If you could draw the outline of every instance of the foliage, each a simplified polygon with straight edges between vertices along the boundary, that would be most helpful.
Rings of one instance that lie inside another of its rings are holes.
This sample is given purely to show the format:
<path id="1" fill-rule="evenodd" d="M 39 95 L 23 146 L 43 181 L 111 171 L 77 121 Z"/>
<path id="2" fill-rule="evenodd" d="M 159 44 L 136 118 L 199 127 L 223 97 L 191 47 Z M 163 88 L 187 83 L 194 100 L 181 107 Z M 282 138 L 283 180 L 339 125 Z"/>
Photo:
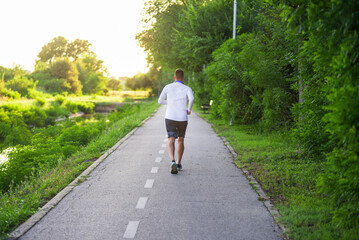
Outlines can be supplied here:
<path id="1" fill-rule="evenodd" d="M 108 80 L 106 67 L 103 65 L 104 61 L 97 59 L 96 54 L 89 50 L 91 44 L 86 40 L 81 40 L 77 39 L 71 42 L 62 37 L 58 37 L 51 40 L 47 45 L 43 46 L 42 50 L 39 54 L 36 63 L 35 70 L 30 76 L 39 81 L 38 88 L 46 92 L 57 93 L 61 93 L 66 92 L 81 95 L 82 91 L 87 94 L 103 94 L 108 92 L 106 85 Z"/>
<path id="2" fill-rule="evenodd" d="M 102 95 L 107 92 L 107 88 L 108 78 L 106 77 L 107 73 L 107 69 L 103 65 L 103 61 L 97 59 L 96 55 L 93 53 L 82 56 L 84 57 L 80 59 L 75 63 L 79 72 L 79 79 L 84 87 L 83 91 L 87 94 L 98 94 Z"/>
<path id="3" fill-rule="evenodd" d="M 131 78 L 128 78 L 126 81 L 126 87 L 133 90 L 144 89 L 152 88 L 153 84 L 149 75 L 150 74 L 138 73 L 136 75 Z"/>
<path id="4" fill-rule="evenodd" d="M 108 81 L 106 86 L 108 87 L 106 88 L 116 91 L 122 90 L 122 85 L 121 81 L 115 78 L 116 77 L 111 77 Z"/>
<path id="5" fill-rule="evenodd" d="M 175 54 L 177 61 L 172 64 L 174 65 L 178 65 L 196 72 L 202 71 L 203 65 L 207 65 L 212 59 L 212 52 L 232 36 L 232 26 L 233 2 L 228 0 L 223 1 L 206 1 L 205 5 L 202 1 L 187 1 L 185 8 L 181 13 L 175 27 L 176 34 L 173 37 L 173 54 Z M 237 16 L 237 20 L 242 26 L 242 32 L 248 32 L 253 26 L 253 17 L 256 15 L 253 12 L 250 16 L 244 7 L 242 8 L 238 8 L 239 12 Z M 245 1 L 239 1 L 239 5 L 245 4 Z"/>
<path id="6" fill-rule="evenodd" d="M 179 19 L 180 10 L 184 8 L 183 4 L 179 1 L 165 0 L 154 0 L 146 2 L 146 13 L 145 17 L 143 21 L 147 24 L 150 24 L 151 27 L 144 29 L 141 33 L 137 34 L 136 38 L 147 53 L 147 61 L 152 64 L 159 64 L 166 67 L 168 62 L 176 62 L 177 55 L 172 51 L 174 44 L 172 40 L 176 32 L 174 28 L 176 23 Z"/>
<path id="7" fill-rule="evenodd" d="M 104 61 L 102 60 L 97 59 L 97 57 L 95 53 L 89 53 L 91 54 L 86 54 L 82 56 L 83 57 L 79 59 L 78 63 L 82 64 L 85 69 L 90 72 L 94 72 L 99 73 L 103 75 L 107 73 L 107 70 L 105 66 L 103 65 Z"/>
<path id="8" fill-rule="evenodd" d="M 35 128 L 31 129 L 31 135 L 28 129 L 27 132 L 28 142 L 20 142 L 13 151 L 9 154 L 9 160 L 0 172 L 1 191 L 4 192 L 8 191 L 12 184 L 17 184 L 24 180 L 26 176 L 30 176 L 35 171 L 37 172 L 42 169 L 47 169 L 55 167 L 61 159 L 65 159 L 77 151 L 81 147 L 86 145 L 91 141 L 97 138 L 106 127 L 106 120 L 97 121 L 82 124 L 66 120 L 60 124 L 43 128 L 38 128 L 44 126 L 46 117 L 45 112 L 38 107 L 32 107 L 23 110 L 22 115 L 23 121 L 21 126 L 26 130 L 26 124 L 36 126 Z M 66 100 L 65 107 L 76 112 L 78 108 L 88 113 L 92 112 L 94 107 L 94 103 L 77 103 Z M 133 114 L 138 110 L 136 106 L 133 107 L 129 106 L 119 112 L 109 116 L 110 121 L 115 121 L 129 114 Z M 16 108 L 13 108 L 9 114 L 14 113 Z M 8 111 L 13 106 L 7 106 Z M 10 122 L 9 118 L 6 122 Z M 7 133 L 6 137 L 10 136 Z M 3 118 L 7 117 L 3 115 Z"/>
<path id="9" fill-rule="evenodd" d="M 213 101 L 212 114 L 231 121 L 240 121 L 244 123 L 254 123 L 261 121 L 264 129 L 276 129 L 285 126 L 292 117 L 290 110 L 291 106 L 295 101 L 296 94 L 290 89 L 290 85 L 285 77 L 288 73 L 286 71 L 280 55 L 270 51 L 270 44 L 276 44 L 279 49 L 278 43 L 271 43 L 269 38 L 262 34 L 242 34 L 235 40 L 229 40 L 213 53 L 213 60 L 206 70 L 208 81 L 206 91 L 209 92 Z"/>
<path id="10" fill-rule="evenodd" d="M 75 39 L 74 41 L 68 41 L 65 37 L 59 36 L 54 38 L 48 43 L 42 47 L 42 49 L 38 55 L 38 59 L 37 62 L 44 62 L 49 64 L 53 62 L 57 58 L 61 58 L 65 57 L 74 59 L 75 60 L 79 58 L 81 54 L 90 53 L 89 47 L 92 45 L 86 40 Z"/>
<path id="11" fill-rule="evenodd" d="M 7 97 L 11 99 L 19 99 L 21 96 L 21 94 L 15 91 L 10 90 L 6 88 L 5 89 L 5 85 L 4 76 L 0 81 L 0 97 L 5 96 L 3 97 Z"/>
<path id="12" fill-rule="evenodd" d="M 310 151 L 323 153 L 327 156 L 328 164 L 326 172 L 319 178 L 323 193 L 326 193 L 336 206 L 335 214 L 333 218 L 334 223 L 343 228 L 358 228 L 359 224 L 359 181 L 357 177 L 359 173 L 359 156 L 358 133 L 359 123 L 358 107 L 359 85 L 357 79 L 358 73 L 358 52 L 359 48 L 358 31 L 358 20 L 355 16 L 359 3 L 353 0 L 344 2 L 334 1 L 314 1 L 308 4 L 293 6 L 286 4 L 286 15 L 293 31 L 299 31 L 301 35 L 307 37 L 303 42 L 303 55 L 313 63 L 313 74 L 305 72 L 311 86 L 315 89 L 305 91 L 309 93 L 314 92 L 319 93 L 319 97 L 312 94 L 306 95 L 302 107 L 304 111 L 310 111 L 308 115 L 309 121 L 315 119 L 316 124 L 299 125 L 304 129 L 304 133 L 318 132 L 320 137 L 315 137 L 311 134 L 304 135 L 303 141 L 308 150 L 307 143 L 313 141 L 314 150 L 309 148 Z M 306 101 L 315 101 L 315 104 L 306 104 Z"/>
<path id="13" fill-rule="evenodd" d="M 35 90 L 36 86 L 38 82 L 34 82 L 32 79 L 28 79 L 27 77 L 17 75 L 12 79 L 7 82 L 6 82 L 5 86 L 11 90 L 19 93 L 23 96 L 29 96 L 30 90 Z"/>
<path id="14" fill-rule="evenodd" d="M 82 87 L 81 83 L 78 79 L 78 72 L 75 65 L 74 64 L 70 62 L 68 58 L 64 58 L 62 59 L 58 59 L 50 65 L 49 71 L 53 77 L 54 77 L 58 79 L 64 79 L 65 81 L 62 86 L 66 88 L 68 92 L 71 92 L 77 94 L 77 95 L 81 95 L 82 91 Z"/>
<path id="15" fill-rule="evenodd" d="M 65 79 L 53 77 L 46 65 L 46 67 L 44 70 L 40 71 L 41 70 L 37 70 L 30 75 L 32 78 L 38 81 L 38 86 L 37 84 L 38 89 L 40 89 L 47 92 L 54 93 L 61 93 L 69 90 L 67 82 Z"/>
<path id="16" fill-rule="evenodd" d="M 27 106 L 23 106 L 19 104 L 8 103 L 0 105 L 0 124 L 1 128 L 0 133 L 0 150 L 9 147 L 13 147 L 19 144 L 24 145 L 28 145 L 30 142 L 30 133 L 33 127 L 40 128 L 55 124 L 56 120 L 62 117 L 68 117 L 72 111 L 73 112 L 81 111 L 87 114 L 93 113 L 95 105 L 90 102 L 74 102 L 67 99 L 61 95 L 58 95 L 53 102 L 48 105 L 46 99 L 42 97 L 38 97 L 34 103 L 34 104 Z"/>
<path id="17" fill-rule="evenodd" d="M 101 74 L 94 72 L 89 72 L 88 77 L 84 85 L 84 92 L 88 93 L 95 94 L 103 95 L 105 90 L 107 89 L 106 85 L 108 79 Z"/>

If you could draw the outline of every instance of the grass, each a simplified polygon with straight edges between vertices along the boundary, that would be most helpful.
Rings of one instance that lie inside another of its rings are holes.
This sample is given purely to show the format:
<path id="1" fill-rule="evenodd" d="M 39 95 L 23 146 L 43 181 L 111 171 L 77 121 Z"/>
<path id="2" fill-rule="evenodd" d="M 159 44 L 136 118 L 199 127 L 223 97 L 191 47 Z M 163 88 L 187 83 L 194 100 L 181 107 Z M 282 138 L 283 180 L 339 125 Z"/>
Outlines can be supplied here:
<path id="1" fill-rule="evenodd" d="M 73 101 L 80 102 L 87 102 L 87 101 L 96 103 L 111 102 L 123 102 L 129 99 L 135 100 L 138 99 L 145 99 L 149 97 L 149 91 L 145 90 L 131 91 L 133 90 L 128 90 L 124 91 L 110 91 L 108 95 L 107 96 L 95 95 L 88 95 L 78 96 L 72 95 L 66 96 L 66 99 Z M 8 100 L 0 101 L 0 105 L 5 104 L 9 104 L 31 106 L 36 101 L 35 99 L 21 98 L 22 99 L 14 100 L 10 99 Z M 46 101 L 50 102 L 54 101 L 56 97 L 48 97 L 47 96 Z"/>
<path id="2" fill-rule="evenodd" d="M 127 99 L 144 99 L 149 97 L 149 91 L 141 90 L 136 91 L 132 91 L 128 90 L 129 91 L 110 91 L 108 96 L 93 95 L 75 96 L 70 96 L 66 97 L 70 100 L 75 101 L 90 101 L 95 103 L 100 102 L 123 102 Z"/>
<path id="3" fill-rule="evenodd" d="M 283 132 L 260 134 L 253 130 L 254 128 L 250 126 L 236 125 L 229 126 L 227 122 L 212 118 L 210 114 L 199 114 L 210 123 L 219 135 L 224 136 L 239 156 L 235 161 L 237 166 L 248 171 L 259 182 L 261 186 L 275 206 L 280 212 L 281 216 L 277 219 L 290 230 L 284 234 L 287 239 L 358 239 L 358 230 L 350 230 L 340 229 L 331 222 L 332 218 L 331 212 L 334 208 L 325 197 L 319 193 L 317 185 L 317 178 L 324 170 L 326 163 L 311 159 L 306 159 L 297 154 L 297 148 L 287 132 Z"/>
<path id="4" fill-rule="evenodd" d="M 142 121 L 152 114 L 156 110 L 158 106 L 154 101 L 145 104 L 145 106 L 131 115 L 125 116 L 120 120 L 115 122 L 97 138 L 92 141 L 86 146 L 83 147 L 77 152 L 67 159 L 63 160 L 59 160 L 58 165 L 54 168 L 50 170 L 42 170 L 36 175 L 29 177 L 19 185 L 7 192 L 0 195 L 0 239 L 6 239 L 9 233 L 26 220 L 47 202 L 71 182 L 82 172 L 91 165 L 93 160 L 99 157 L 134 128 L 140 125 Z"/>

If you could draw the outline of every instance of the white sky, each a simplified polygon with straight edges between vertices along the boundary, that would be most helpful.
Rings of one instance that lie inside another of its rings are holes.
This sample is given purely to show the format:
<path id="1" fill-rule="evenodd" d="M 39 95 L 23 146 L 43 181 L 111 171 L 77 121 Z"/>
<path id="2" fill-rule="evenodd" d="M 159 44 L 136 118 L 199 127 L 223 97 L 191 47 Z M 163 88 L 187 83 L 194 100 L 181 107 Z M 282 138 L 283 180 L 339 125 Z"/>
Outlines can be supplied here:
<path id="1" fill-rule="evenodd" d="M 147 72 L 147 64 L 145 60 L 145 54 L 139 46 L 135 38 L 136 33 L 140 31 L 140 21 L 143 10 L 143 0 L 0 0 L 0 66 L 10 67 L 14 64 L 20 64 L 26 70 L 33 71 L 35 60 L 42 47 L 55 37 L 62 36 L 69 40 L 73 40 L 77 38 L 84 40 L 88 40 L 92 45 L 91 50 L 97 54 L 98 59 L 104 60 L 104 64 L 108 69 L 110 76 L 132 76 L 139 72 Z"/>

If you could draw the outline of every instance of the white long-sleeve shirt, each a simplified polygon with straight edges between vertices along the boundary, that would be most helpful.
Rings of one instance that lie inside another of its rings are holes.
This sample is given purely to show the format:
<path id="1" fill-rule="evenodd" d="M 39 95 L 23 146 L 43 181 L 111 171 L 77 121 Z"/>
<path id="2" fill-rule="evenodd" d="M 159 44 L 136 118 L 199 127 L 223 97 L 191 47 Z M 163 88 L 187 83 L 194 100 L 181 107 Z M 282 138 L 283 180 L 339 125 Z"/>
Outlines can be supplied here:
<path id="1" fill-rule="evenodd" d="M 182 82 L 176 81 L 176 82 L 166 85 L 162 91 L 159 97 L 158 102 L 160 104 L 167 104 L 167 106 L 165 118 L 176 121 L 187 121 L 188 119 L 187 110 L 191 112 L 194 100 L 193 92 L 191 88 L 183 84 Z M 186 107 L 188 103 L 188 108 Z"/>

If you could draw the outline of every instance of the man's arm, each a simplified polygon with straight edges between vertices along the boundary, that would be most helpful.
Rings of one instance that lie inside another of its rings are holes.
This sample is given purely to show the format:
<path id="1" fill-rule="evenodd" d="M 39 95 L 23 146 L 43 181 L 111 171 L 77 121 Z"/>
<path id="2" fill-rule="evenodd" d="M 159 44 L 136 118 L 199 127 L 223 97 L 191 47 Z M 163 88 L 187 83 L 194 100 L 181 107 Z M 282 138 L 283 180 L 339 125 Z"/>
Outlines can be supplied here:
<path id="1" fill-rule="evenodd" d="M 192 89 L 189 89 L 187 93 L 188 101 L 188 105 L 187 114 L 190 115 L 191 113 L 194 102 L 194 98 Z"/>
<path id="2" fill-rule="evenodd" d="M 167 87 L 165 87 L 162 91 L 160 95 L 158 100 L 158 104 L 163 104 L 163 105 L 167 104 L 167 100 L 164 99 L 167 97 Z"/>

